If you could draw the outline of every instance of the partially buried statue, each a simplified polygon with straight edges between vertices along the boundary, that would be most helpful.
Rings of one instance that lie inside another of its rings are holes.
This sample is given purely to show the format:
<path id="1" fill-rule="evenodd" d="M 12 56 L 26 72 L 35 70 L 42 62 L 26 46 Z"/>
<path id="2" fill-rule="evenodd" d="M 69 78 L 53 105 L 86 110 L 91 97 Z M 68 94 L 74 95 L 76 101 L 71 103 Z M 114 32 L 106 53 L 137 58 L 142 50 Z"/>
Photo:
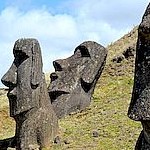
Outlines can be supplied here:
<path id="1" fill-rule="evenodd" d="M 135 71 L 134 84 L 132 95 L 132 97 L 128 113 L 128 116 L 132 119 L 136 121 L 141 121 L 143 128 L 143 130 L 140 135 L 135 148 L 137 150 L 150 150 L 150 2 L 149 4 L 142 19 L 142 21 L 140 25 L 139 24 L 138 35 L 138 39 L 137 43 L 136 54 Z"/>
<path id="2" fill-rule="evenodd" d="M 12 139 L 17 150 L 25 150 L 36 149 L 49 148 L 54 137 L 56 136 L 58 127 L 57 118 L 52 108 L 45 81 L 44 75 L 42 71 L 42 63 L 41 50 L 38 41 L 34 39 L 20 39 L 15 42 L 13 52 L 14 56 L 14 60 L 12 65 L 8 71 L 1 80 L 5 86 L 9 87 L 9 91 L 7 95 L 9 99 L 10 107 L 10 116 L 14 118 L 16 122 L 16 130 L 15 137 Z M 7 144 L 7 139 L 6 142 Z"/>
<path id="3" fill-rule="evenodd" d="M 58 118 L 61 118 L 68 114 L 72 112 L 76 112 L 77 110 L 81 110 L 85 109 L 89 105 L 91 101 L 91 97 L 95 87 L 96 83 L 100 76 L 104 67 L 107 54 L 107 50 L 104 47 L 97 43 L 92 41 L 88 41 L 84 42 L 75 49 L 74 54 L 70 57 L 66 59 L 62 59 L 54 61 L 53 63 L 55 70 L 55 72 L 50 74 L 51 82 L 49 88 L 48 87 L 49 94 L 53 108 L 56 113 Z"/>

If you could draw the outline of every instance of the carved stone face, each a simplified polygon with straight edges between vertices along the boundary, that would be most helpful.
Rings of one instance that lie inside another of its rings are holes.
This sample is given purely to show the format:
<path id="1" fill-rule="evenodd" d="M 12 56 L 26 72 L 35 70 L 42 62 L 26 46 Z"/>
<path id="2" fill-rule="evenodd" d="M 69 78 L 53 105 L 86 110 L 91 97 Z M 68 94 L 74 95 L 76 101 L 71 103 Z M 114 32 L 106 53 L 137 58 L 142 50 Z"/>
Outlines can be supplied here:
<path id="1" fill-rule="evenodd" d="M 40 81 L 42 77 L 42 61 L 40 49 L 38 41 L 34 39 L 21 39 L 16 41 L 13 49 L 14 59 L 12 65 L 5 75 L 3 76 L 1 80 L 4 85 L 8 87 L 9 87 L 9 91 L 7 95 L 9 99 L 10 105 L 10 116 L 14 116 L 20 113 L 28 110 L 35 106 L 37 102 L 32 99 L 32 90 L 36 88 Z"/>
<path id="2" fill-rule="evenodd" d="M 49 93 L 54 110 L 59 118 L 63 117 L 63 116 L 68 114 L 71 112 L 84 109 L 85 107 L 89 106 L 91 99 L 91 95 L 93 92 L 96 83 L 98 79 L 99 78 L 104 66 L 107 53 L 106 49 L 102 46 L 95 42 L 87 41 L 78 46 L 75 50 L 73 55 L 67 59 L 57 60 L 53 62 L 54 68 L 55 68 L 55 72 L 50 75 L 51 81 L 51 83 L 49 87 Z"/>

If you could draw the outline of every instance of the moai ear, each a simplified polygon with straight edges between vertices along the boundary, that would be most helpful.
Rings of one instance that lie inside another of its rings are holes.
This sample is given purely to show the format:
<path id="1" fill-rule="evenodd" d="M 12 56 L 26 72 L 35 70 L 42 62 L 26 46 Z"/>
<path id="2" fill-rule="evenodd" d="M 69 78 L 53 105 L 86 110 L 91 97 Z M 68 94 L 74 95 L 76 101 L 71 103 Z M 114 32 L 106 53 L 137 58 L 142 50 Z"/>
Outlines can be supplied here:
<path id="1" fill-rule="evenodd" d="M 31 86 L 33 89 L 37 88 L 42 79 L 42 66 L 43 66 L 42 62 L 42 58 L 41 53 L 40 46 L 37 40 L 35 40 L 33 41 L 32 52 L 32 59 L 31 74 Z"/>
<path id="2" fill-rule="evenodd" d="M 96 82 L 99 78 L 102 72 L 105 65 L 105 60 L 106 58 L 107 57 L 103 58 L 102 63 L 101 61 L 97 64 L 94 65 L 91 60 L 91 63 L 87 66 L 89 67 L 86 67 L 83 71 L 83 73 L 81 79 L 81 85 L 85 92 L 91 91 L 89 90 L 93 87 L 95 87 Z"/>
<path id="3" fill-rule="evenodd" d="M 88 41 L 88 42 L 84 44 L 87 45 L 87 49 L 89 50 L 90 54 L 90 59 L 87 63 L 82 72 L 81 79 L 81 85 L 86 93 L 87 92 L 91 89 L 91 88 L 95 86 L 96 82 L 100 76 L 102 72 L 105 65 L 107 53 L 107 51 L 104 47 L 99 44 L 95 42 Z"/>

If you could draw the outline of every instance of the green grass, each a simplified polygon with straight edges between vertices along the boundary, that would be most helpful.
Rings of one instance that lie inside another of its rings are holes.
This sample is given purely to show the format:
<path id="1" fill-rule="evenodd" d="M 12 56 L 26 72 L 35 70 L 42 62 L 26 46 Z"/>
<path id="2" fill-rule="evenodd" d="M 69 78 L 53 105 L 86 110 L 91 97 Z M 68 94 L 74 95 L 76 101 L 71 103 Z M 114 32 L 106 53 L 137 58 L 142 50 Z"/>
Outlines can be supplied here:
<path id="1" fill-rule="evenodd" d="M 130 101 L 133 82 L 133 75 L 126 76 L 111 76 L 106 74 L 106 71 L 104 71 L 103 75 L 98 83 L 94 92 L 91 104 L 87 109 L 81 112 L 70 115 L 59 121 L 60 131 L 61 144 L 54 144 L 52 149 L 55 150 L 129 150 L 133 149 L 136 141 L 141 130 L 141 126 L 140 123 L 130 120 L 127 116 L 127 112 Z M 1 98 L 1 102 L 3 107 L 0 107 L 0 119 L 1 117 L 0 139 L 8 137 L 13 136 L 15 127 L 14 121 L 9 117 L 8 106 L 6 95 L 5 93 Z M 100 135 L 97 137 L 93 137 L 92 134 L 93 131 L 97 131 Z M 70 144 L 64 144 L 63 140 L 67 140 Z"/>
<path id="2" fill-rule="evenodd" d="M 0 104 L 1 102 L 0 109 L 0 139 L 2 139 L 13 136 L 14 135 L 15 127 L 15 123 L 13 119 L 9 117 L 9 110 L 8 105 L 9 105 L 6 94 L 6 91 L 1 90 L 0 93 Z"/>
<path id="3" fill-rule="evenodd" d="M 127 111 L 130 99 L 132 86 L 132 82 L 130 77 L 113 77 L 109 76 L 107 79 L 103 77 L 97 86 L 93 96 L 92 102 L 90 107 L 86 110 L 82 112 L 77 114 L 71 115 L 60 121 L 60 126 L 62 130 L 62 138 L 70 141 L 69 145 L 62 144 L 62 145 L 55 146 L 55 149 L 81 150 L 83 149 L 88 150 L 129 150 L 134 149 L 134 146 L 141 129 L 140 123 L 132 122 L 127 116 Z M 92 136 L 92 132 L 96 130 L 99 134 L 99 137 L 96 138 Z"/>
<path id="4" fill-rule="evenodd" d="M 90 107 L 83 111 L 79 113 L 75 113 L 68 116 L 60 120 L 59 121 L 59 126 L 60 128 L 59 135 L 61 139 L 61 144 L 53 144 L 52 150 L 130 150 L 134 149 L 134 146 L 141 130 L 141 126 L 139 122 L 132 121 L 127 117 L 127 113 L 131 97 L 133 82 L 133 76 L 134 60 L 124 60 L 121 64 L 112 63 L 111 61 L 112 57 L 121 53 L 128 47 L 134 45 L 136 40 L 137 32 L 135 28 L 131 33 L 129 33 L 115 43 L 108 46 L 109 53 L 106 66 L 104 71 L 95 89 L 92 99 Z M 13 120 L 9 116 L 8 101 L 6 97 L 6 92 L 0 91 L 0 103 L 1 101 L 0 110 L 0 139 L 4 138 L 9 137 L 14 135 L 15 128 L 15 124 Z M 93 131 L 97 131 L 99 135 L 97 138 L 92 136 Z M 45 79 L 49 80 L 49 75 L 47 74 Z M 65 144 L 64 140 L 68 141 L 69 144 Z M 49 81 L 46 82 L 49 83 Z"/>

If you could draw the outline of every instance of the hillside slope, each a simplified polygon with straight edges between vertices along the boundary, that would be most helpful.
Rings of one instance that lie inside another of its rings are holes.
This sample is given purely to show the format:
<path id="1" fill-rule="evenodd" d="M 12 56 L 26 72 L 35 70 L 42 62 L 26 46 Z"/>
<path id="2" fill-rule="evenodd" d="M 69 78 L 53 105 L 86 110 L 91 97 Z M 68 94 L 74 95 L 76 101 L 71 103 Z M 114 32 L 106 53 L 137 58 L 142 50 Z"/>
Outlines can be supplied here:
<path id="1" fill-rule="evenodd" d="M 134 149 L 134 146 L 141 129 L 140 123 L 130 120 L 127 116 L 127 112 L 130 101 L 132 90 L 133 80 L 134 66 L 135 52 L 135 48 L 137 37 L 137 26 L 131 32 L 127 34 L 117 41 L 108 46 L 108 57 L 106 66 L 102 75 L 96 87 L 92 100 L 90 107 L 80 113 L 72 114 L 63 119 L 59 121 L 60 129 L 60 140 L 58 140 L 58 144 L 53 144 L 52 149 L 57 150 L 129 150 Z M 1 95 L 0 99 L 1 103 L 0 112 L 0 139 L 5 138 L 14 134 L 14 130 L 15 126 L 13 120 L 8 117 L 8 106 L 7 99 L 5 93 L 7 92 L 1 92 L 0 95 Z"/>

